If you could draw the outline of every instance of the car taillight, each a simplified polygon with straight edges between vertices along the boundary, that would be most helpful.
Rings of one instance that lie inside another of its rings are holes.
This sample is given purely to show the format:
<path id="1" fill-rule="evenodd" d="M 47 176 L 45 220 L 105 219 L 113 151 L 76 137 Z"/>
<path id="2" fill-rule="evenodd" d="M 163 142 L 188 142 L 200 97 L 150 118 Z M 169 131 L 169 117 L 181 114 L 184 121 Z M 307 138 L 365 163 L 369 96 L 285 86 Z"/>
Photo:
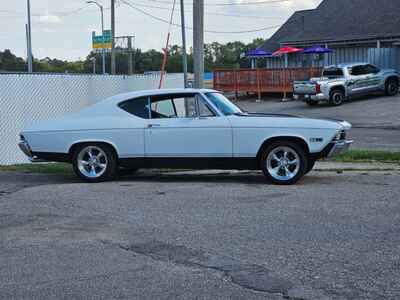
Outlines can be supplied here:
<path id="1" fill-rule="evenodd" d="M 321 85 L 320 84 L 316 84 L 316 92 L 317 94 L 321 93 Z"/>

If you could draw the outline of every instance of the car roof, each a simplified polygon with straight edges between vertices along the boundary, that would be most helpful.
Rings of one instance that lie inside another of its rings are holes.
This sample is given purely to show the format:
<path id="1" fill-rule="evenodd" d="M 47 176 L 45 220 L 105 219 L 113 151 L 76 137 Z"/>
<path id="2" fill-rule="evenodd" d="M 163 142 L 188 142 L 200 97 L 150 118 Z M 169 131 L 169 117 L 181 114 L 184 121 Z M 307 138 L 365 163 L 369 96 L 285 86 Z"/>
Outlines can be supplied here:
<path id="1" fill-rule="evenodd" d="M 158 89 L 146 90 L 136 91 L 125 93 L 119 94 L 106 99 L 104 102 L 111 103 L 119 103 L 122 101 L 143 97 L 155 95 L 175 94 L 186 93 L 201 93 L 218 92 L 218 91 L 210 89 L 206 89 L 180 88 L 175 88 L 173 89 Z"/>
<path id="2" fill-rule="evenodd" d="M 343 68 L 348 68 L 356 66 L 360 66 L 369 64 L 370 63 L 362 62 L 357 62 L 355 63 L 343 63 L 338 65 L 338 67 Z"/>

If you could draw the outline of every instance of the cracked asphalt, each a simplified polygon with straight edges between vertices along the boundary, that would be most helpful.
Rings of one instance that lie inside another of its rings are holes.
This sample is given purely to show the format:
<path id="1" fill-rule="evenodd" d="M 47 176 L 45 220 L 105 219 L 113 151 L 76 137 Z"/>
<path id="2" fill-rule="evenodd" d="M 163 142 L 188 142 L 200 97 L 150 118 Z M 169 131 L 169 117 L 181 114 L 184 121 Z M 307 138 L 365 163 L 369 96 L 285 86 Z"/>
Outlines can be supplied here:
<path id="1" fill-rule="evenodd" d="M 115 182 L 96 184 L 85 184 L 68 175 L 47 175 L 0 172 L 0 299 L 400 299 L 400 172 L 395 170 L 375 172 L 312 172 L 296 186 L 284 187 L 266 184 L 259 173 L 177 173 L 147 173 L 124 177 Z"/>

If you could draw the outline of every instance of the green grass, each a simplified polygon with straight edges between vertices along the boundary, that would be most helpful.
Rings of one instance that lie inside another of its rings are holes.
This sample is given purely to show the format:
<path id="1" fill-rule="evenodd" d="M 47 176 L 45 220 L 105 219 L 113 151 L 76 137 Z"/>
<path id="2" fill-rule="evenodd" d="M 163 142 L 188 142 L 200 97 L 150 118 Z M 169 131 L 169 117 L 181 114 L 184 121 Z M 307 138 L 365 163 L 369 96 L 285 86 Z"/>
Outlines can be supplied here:
<path id="1" fill-rule="evenodd" d="M 60 163 L 32 163 L 30 164 L 22 164 L 6 166 L 0 166 L 0 171 L 11 171 L 29 173 L 55 174 L 68 174 L 72 173 L 72 168 L 70 164 Z"/>
<path id="2" fill-rule="evenodd" d="M 367 150 L 352 150 L 334 158 L 333 157 L 333 161 L 342 162 L 373 162 L 392 163 L 396 163 L 400 164 L 400 152 L 379 151 Z"/>

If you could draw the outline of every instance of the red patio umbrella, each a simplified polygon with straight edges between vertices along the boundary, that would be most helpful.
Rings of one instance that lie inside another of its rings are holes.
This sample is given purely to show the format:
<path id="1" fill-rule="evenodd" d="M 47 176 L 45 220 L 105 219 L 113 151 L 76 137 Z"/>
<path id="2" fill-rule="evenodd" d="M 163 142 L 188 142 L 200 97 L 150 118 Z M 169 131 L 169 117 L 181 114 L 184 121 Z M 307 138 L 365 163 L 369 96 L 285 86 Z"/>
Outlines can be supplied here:
<path id="1" fill-rule="evenodd" d="M 287 54 L 302 52 L 304 50 L 300 48 L 291 47 L 289 46 L 285 46 L 279 49 L 271 55 L 276 56 L 281 56 Z"/>
<path id="2" fill-rule="evenodd" d="M 286 70 L 288 67 L 288 54 L 297 53 L 304 51 L 302 50 L 304 49 L 287 46 L 284 46 L 273 53 L 273 56 L 283 56 L 284 54 L 285 60 L 285 70 L 284 75 L 285 73 L 285 77 L 284 81 L 286 82 L 287 74 Z M 285 101 L 287 101 L 286 92 L 285 86 L 284 87 L 284 95 L 282 100 Z M 285 82 L 284 84 L 285 85 Z"/>

